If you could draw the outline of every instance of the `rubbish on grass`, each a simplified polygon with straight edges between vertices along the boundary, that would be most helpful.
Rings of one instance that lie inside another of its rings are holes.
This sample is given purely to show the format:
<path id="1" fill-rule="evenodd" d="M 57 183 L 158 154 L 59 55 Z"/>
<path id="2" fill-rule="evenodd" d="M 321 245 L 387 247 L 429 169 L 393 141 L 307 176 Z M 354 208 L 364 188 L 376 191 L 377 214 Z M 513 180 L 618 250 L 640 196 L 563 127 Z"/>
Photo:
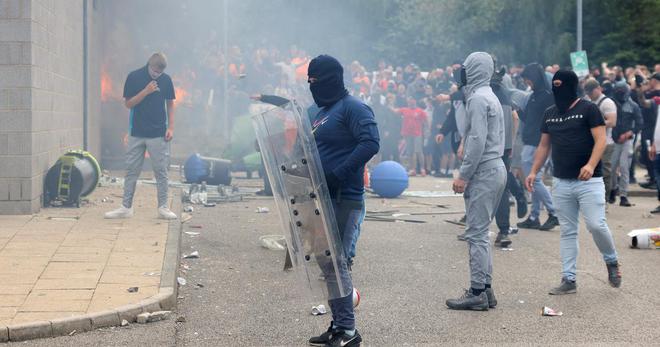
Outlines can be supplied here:
<path id="1" fill-rule="evenodd" d="M 184 286 L 188 283 L 187 282 L 185 278 L 181 277 L 177 277 L 177 281 L 179 285 Z"/>
<path id="2" fill-rule="evenodd" d="M 325 305 L 321 304 L 317 306 L 313 306 L 311 311 L 312 315 L 323 315 L 327 313 L 327 309 L 326 309 Z"/>
<path id="3" fill-rule="evenodd" d="M 286 241 L 283 235 L 264 235 L 259 238 L 262 247 L 272 250 L 286 250 Z"/>
<path id="4" fill-rule="evenodd" d="M 126 290 L 130 293 L 137 293 L 139 291 L 139 287 L 130 287 Z"/>
<path id="5" fill-rule="evenodd" d="M 255 212 L 258 213 L 269 213 L 270 211 L 268 207 L 258 207 Z"/>
<path id="6" fill-rule="evenodd" d="M 631 239 L 631 248 L 644 249 L 660 249 L 660 228 L 648 228 L 646 229 L 639 229 L 633 230 L 627 234 Z"/>
<path id="7" fill-rule="evenodd" d="M 563 312 L 554 310 L 554 309 L 547 307 L 543 307 L 542 312 L 541 311 L 542 316 L 562 316 L 563 314 Z"/>
<path id="8" fill-rule="evenodd" d="M 186 212 L 190 213 L 194 212 L 194 210 L 193 206 L 187 205 L 185 207 L 184 205 L 183 211 Z"/>
<path id="9" fill-rule="evenodd" d="M 182 257 L 185 259 L 195 259 L 200 258 L 200 255 L 198 251 L 194 251 L 191 253 Z"/>

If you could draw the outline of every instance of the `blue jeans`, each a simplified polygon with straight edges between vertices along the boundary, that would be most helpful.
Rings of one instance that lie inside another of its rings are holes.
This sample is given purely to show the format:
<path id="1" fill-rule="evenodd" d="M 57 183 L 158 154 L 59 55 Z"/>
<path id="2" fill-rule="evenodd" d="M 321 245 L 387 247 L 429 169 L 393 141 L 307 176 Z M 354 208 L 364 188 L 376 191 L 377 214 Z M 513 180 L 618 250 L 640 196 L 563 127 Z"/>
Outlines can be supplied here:
<path id="1" fill-rule="evenodd" d="M 347 254 L 348 258 L 351 259 L 355 257 L 356 255 L 356 245 L 359 238 L 361 234 L 362 225 L 366 216 L 366 204 L 363 203 L 360 217 L 358 221 L 358 225 L 354 235 L 352 244 L 351 245 L 350 250 Z"/>
<path id="2" fill-rule="evenodd" d="M 332 203 L 335 215 L 344 255 L 339 257 L 343 260 L 339 262 L 339 274 L 344 284 L 349 283 L 352 289 L 352 279 L 347 264 L 348 256 L 355 238 L 356 231 L 358 230 L 360 217 L 364 206 L 364 201 L 356 201 L 343 199 L 339 202 L 333 199 Z M 349 295 L 328 301 L 331 310 L 334 325 L 343 330 L 351 330 L 355 329 L 355 320 L 352 291 Z"/>
<path id="3" fill-rule="evenodd" d="M 532 194 L 532 206 L 529 218 L 533 220 L 538 220 L 539 218 L 541 208 L 541 204 L 543 204 L 547 210 L 549 214 L 554 215 L 555 213 L 555 209 L 553 205 L 552 198 L 548 190 L 542 181 L 542 175 L 538 174 L 534 182 L 534 191 Z M 537 147 L 528 145 L 524 145 L 521 153 L 522 163 L 522 167 L 525 176 L 528 176 L 531 170 L 534 160 L 534 155 Z"/>
<path id="4" fill-rule="evenodd" d="M 560 226 L 560 251 L 562 262 L 562 277 L 575 281 L 576 275 L 576 267 L 578 252 L 578 235 L 579 213 L 583 215 L 587 229 L 591 234 L 606 263 L 612 263 L 617 262 L 617 256 L 611 232 L 607 224 L 605 213 L 605 191 L 602 177 L 594 177 L 587 181 L 582 181 L 575 179 L 564 179 L 554 178 L 552 190 Z"/>

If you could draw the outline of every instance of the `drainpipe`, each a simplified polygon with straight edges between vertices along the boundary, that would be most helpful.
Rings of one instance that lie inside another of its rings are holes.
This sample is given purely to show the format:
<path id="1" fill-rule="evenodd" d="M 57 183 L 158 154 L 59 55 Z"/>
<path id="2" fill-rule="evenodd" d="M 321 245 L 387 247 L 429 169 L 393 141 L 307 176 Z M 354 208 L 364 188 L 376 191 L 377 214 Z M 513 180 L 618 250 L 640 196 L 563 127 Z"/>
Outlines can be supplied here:
<path id="1" fill-rule="evenodd" d="M 88 13 L 88 0 L 83 0 L 83 148 L 86 152 L 88 149 L 88 81 Z"/>

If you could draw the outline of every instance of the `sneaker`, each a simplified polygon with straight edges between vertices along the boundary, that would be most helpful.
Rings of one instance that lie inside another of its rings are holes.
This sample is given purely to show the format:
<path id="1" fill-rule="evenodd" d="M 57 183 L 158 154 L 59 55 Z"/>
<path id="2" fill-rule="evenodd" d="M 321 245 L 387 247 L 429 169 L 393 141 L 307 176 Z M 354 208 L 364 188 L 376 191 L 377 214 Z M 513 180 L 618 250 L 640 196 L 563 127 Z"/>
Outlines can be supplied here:
<path id="1" fill-rule="evenodd" d="M 160 207 L 159 209 L 158 207 L 158 212 L 159 218 L 168 220 L 172 220 L 177 219 L 177 218 L 176 214 L 171 211 L 166 207 Z"/>
<path id="2" fill-rule="evenodd" d="M 424 177 L 427 176 L 427 173 L 425 169 L 421 169 L 420 176 Z"/>
<path id="3" fill-rule="evenodd" d="M 308 342 L 310 346 L 326 346 L 326 344 L 330 342 L 331 339 L 333 334 L 335 333 L 336 329 L 333 329 L 333 322 L 330 322 L 330 325 L 327 331 L 322 334 L 321 335 L 310 338 Z"/>
<path id="4" fill-rule="evenodd" d="M 608 199 L 608 203 L 613 204 L 616 202 L 616 197 L 618 193 L 618 191 L 616 190 L 611 190 Z"/>
<path id="5" fill-rule="evenodd" d="M 466 241 L 466 233 L 462 233 L 462 234 L 457 235 L 457 239 L 460 241 Z"/>
<path id="6" fill-rule="evenodd" d="M 576 281 L 571 281 L 565 278 L 562 278 L 561 284 L 559 286 L 552 289 L 549 292 L 550 295 L 557 295 L 572 294 L 576 293 L 577 289 L 577 286 Z"/>
<path id="7" fill-rule="evenodd" d="M 540 230 L 545 231 L 549 231 L 553 229 L 554 227 L 559 226 L 559 222 L 557 217 L 553 215 L 550 215 L 547 220 L 539 229 Z"/>
<path id="8" fill-rule="evenodd" d="M 339 330 L 335 331 L 332 335 L 330 341 L 324 345 L 330 347 L 357 347 L 361 345 L 362 339 L 359 333 L 356 328 L 354 335 L 350 336 L 345 331 Z"/>
<path id="9" fill-rule="evenodd" d="M 498 233 L 494 243 L 496 247 L 497 246 L 503 248 L 508 248 L 512 243 L 507 234 L 502 233 Z"/>
<path id="10" fill-rule="evenodd" d="M 654 209 L 651 211 L 649 212 L 652 214 L 656 214 L 660 213 L 660 205 L 658 206 Z"/>
<path id="11" fill-rule="evenodd" d="M 416 172 L 415 170 L 411 170 L 408 172 L 408 176 L 412 177 L 415 176 L 416 176 Z"/>
<path id="12" fill-rule="evenodd" d="M 621 196 L 619 205 L 625 207 L 631 207 L 632 205 L 628 200 L 626 196 Z"/>
<path id="13" fill-rule="evenodd" d="M 527 214 L 528 210 L 528 206 L 527 201 L 524 194 L 522 194 L 520 198 L 521 199 L 516 199 L 517 213 L 518 218 L 522 218 Z"/>
<path id="14" fill-rule="evenodd" d="M 639 186 L 645 189 L 653 190 L 657 189 L 656 182 L 652 181 L 647 182 L 641 183 L 640 182 Z"/>
<path id="15" fill-rule="evenodd" d="M 608 273 L 608 278 L 609 282 L 612 287 L 619 288 L 621 285 L 622 278 L 620 270 L 619 262 L 615 262 L 610 264 L 606 264 Z"/>
<path id="16" fill-rule="evenodd" d="M 488 305 L 490 309 L 495 308 L 497 305 L 497 300 L 495 296 L 494 291 L 492 288 L 486 288 L 485 291 L 488 301 Z"/>
<path id="17" fill-rule="evenodd" d="M 527 229 L 540 229 L 541 226 L 539 221 L 536 219 L 527 218 L 525 221 L 518 223 L 517 222 L 517 226 L 520 228 Z"/>
<path id="18" fill-rule="evenodd" d="M 471 290 L 465 290 L 465 293 L 460 298 L 456 299 L 449 299 L 445 302 L 449 309 L 460 310 L 466 310 L 487 311 L 489 306 L 488 298 L 485 291 L 478 296 L 473 294 Z"/>
<path id="19" fill-rule="evenodd" d="M 121 207 L 115 210 L 105 213 L 104 216 L 105 219 L 121 219 L 130 218 L 133 216 L 134 212 L 133 208 L 127 208 L 122 205 Z"/>

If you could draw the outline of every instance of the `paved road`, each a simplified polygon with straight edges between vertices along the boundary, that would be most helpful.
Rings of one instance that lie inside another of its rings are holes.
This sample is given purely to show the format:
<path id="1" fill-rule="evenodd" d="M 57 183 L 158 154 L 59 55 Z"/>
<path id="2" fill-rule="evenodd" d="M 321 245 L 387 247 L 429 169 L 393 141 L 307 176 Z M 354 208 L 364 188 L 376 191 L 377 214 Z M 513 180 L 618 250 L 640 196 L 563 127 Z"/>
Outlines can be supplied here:
<path id="1" fill-rule="evenodd" d="M 660 251 L 628 249 L 626 233 L 632 228 L 658 226 L 660 219 L 646 214 L 656 203 L 655 198 L 632 198 L 637 205 L 631 208 L 610 207 L 609 218 L 623 265 L 624 282 L 621 290 L 607 286 L 605 267 L 587 231 L 580 234 L 581 249 L 578 274 L 579 292 L 575 295 L 556 297 L 547 295 L 547 290 L 558 283 L 560 277 L 559 232 L 522 231 L 514 237 L 513 251 L 494 250 L 494 285 L 499 301 L 499 308 L 486 312 L 460 312 L 447 310 L 444 305 L 445 299 L 458 295 L 468 284 L 467 252 L 465 244 L 455 239 L 461 228 L 444 222 L 444 218 L 459 218 L 459 215 L 409 217 L 428 221 L 424 224 L 370 222 L 365 224 L 353 272 L 355 283 L 364 298 L 357 312 L 358 326 L 367 346 L 380 346 L 482 344 L 586 344 L 607 343 L 649 345 L 658 343 L 657 330 L 660 325 L 659 267 Z M 309 336 L 325 330 L 330 318 L 326 316 L 316 317 L 310 315 L 311 304 L 304 303 L 291 275 L 282 271 L 284 253 L 261 248 L 257 238 L 262 235 L 282 233 L 272 200 L 255 198 L 244 202 L 197 209 L 193 220 L 187 225 L 202 225 L 202 230 L 184 226 L 184 231 L 201 232 L 199 236 L 183 235 L 183 254 L 196 249 L 202 255 L 200 259 L 183 261 L 189 269 L 183 275 L 189 283 L 180 290 L 179 310 L 174 317 L 185 317 L 186 323 L 176 323 L 172 320 L 143 326 L 133 325 L 127 328 L 106 329 L 77 336 L 35 341 L 16 345 L 35 346 L 127 346 L 303 346 Z M 417 202 L 449 204 L 449 210 L 462 209 L 462 198 L 408 199 L 385 200 L 370 198 L 367 205 L 369 210 L 390 210 L 427 212 L 444 210 L 413 203 Z M 417 178 L 411 189 L 448 190 L 449 182 L 427 178 Z M 542 317 L 539 312 L 545 305 L 565 312 L 563 317 Z M 270 207 L 271 213 L 257 214 L 255 209 L 261 206 Z M 253 180 L 242 184 L 256 184 Z"/>

